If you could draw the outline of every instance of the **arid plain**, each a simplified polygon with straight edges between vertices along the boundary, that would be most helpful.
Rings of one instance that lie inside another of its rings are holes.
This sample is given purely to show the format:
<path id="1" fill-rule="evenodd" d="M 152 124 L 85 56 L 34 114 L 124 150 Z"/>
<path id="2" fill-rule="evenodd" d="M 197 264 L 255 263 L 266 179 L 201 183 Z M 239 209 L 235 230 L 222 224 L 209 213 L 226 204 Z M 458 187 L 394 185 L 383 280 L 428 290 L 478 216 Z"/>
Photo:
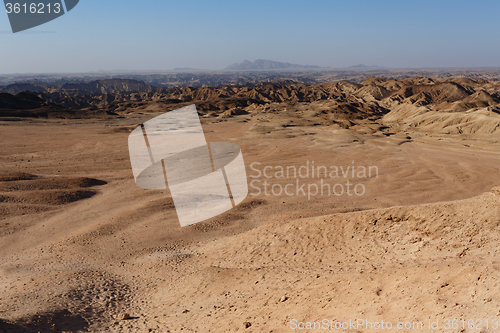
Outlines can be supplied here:
<path id="1" fill-rule="evenodd" d="M 0 332 L 312 332 L 321 330 L 294 329 L 294 323 L 339 322 L 360 319 L 374 323 L 423 323 L 422 332 L 432 331 L 427 323 L 439 321 L 439 331 L 444 331 L 445 320 L 465 320 L 467 332 L 492 332 L 500 314 L 500 259 L 500 121 L 500 82 L 477 79 L 443 79 L 413 78 L 398 80 L 370 78 L 359 84 L 344 81 L 311 85 L 178 89 L 163 97 L 149 92 L 75 115 L 59 108 L 50 113 L 48 104 L 32 118 L 26 106 L 20 117 L 13 106 L 0 121 Z M 166 111 L 196 103 L 207 141 L 236 142 L 242 149 L 250 188 L 248 198 L 234 209 L 202 223 L 180 228 L 169 190 L 143 190 L 134 183 L 126 141 L 132 128 Z M 362 326 L 335 331 L 356 332 L 377 331 Z M 302 174 L 280 174 L 279 170 L 301 170 Z M 374 171 L 371 175 L 359 173 L 364 168 Z M 461 325 L 446 332 L 463 332 Z"/>

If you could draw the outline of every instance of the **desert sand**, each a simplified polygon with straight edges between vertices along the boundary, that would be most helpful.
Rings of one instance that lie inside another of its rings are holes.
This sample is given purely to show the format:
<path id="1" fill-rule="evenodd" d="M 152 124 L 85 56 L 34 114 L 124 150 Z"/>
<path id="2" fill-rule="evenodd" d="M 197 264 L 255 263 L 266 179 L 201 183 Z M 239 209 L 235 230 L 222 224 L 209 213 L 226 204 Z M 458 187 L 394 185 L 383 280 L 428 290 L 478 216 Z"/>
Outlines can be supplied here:
<path id="1" fill-rule="evenodd" d="M 492 332 L 500 314 L 499 269 L 498 255 L 500 236 L 500 125 L 498 85 L 493 82 L 437 82 L 420 77 L 410 81 L 370 79 L 362 84 L 332 83 L 323 88 L 340 92 L 337 99 L 273 102 L 216 112 L 199 108 L 207 142 L 225 141 L 237 143 L 243 152 L 249 183 L 255 181 L 246 200 L 234 209 L 202 223 L 180 228 L 169 190 L 143 190 L 134 183 L 127 146 L 128 133 L 141 123 L 174 108 L 158 101 L 115 108 L 117 116 L 83 119 L 15 118 L 0 121 L 0 332 L 320 332 L 313 329 L 293 329 L 325 320 L 332 325 L 357 320 L 374 323 L 423 323 L 423 329 L 408 328 L 397 331 Z M 373 177 L 341 176 L 278 177 L 279 168 L 309 166 L 377 167 Z M 347 183 L 363 184 L 364 194 L 307 194 L 307 185 Z M 289 184 L 306 184 L 306 194 L 294 190 L 293 195 L 265 195 L 263 182 L 267 180 L 277 190 Z M 340 333 L 381 331 L 364 326 L 337 329 Z M 447 320 L 464 320 L 466 327 L 443 328 Z M 439 330 L 428 329 L 429 322 L 439 322 Z M 268 165 L 270 178 L 258 174 Z"/>

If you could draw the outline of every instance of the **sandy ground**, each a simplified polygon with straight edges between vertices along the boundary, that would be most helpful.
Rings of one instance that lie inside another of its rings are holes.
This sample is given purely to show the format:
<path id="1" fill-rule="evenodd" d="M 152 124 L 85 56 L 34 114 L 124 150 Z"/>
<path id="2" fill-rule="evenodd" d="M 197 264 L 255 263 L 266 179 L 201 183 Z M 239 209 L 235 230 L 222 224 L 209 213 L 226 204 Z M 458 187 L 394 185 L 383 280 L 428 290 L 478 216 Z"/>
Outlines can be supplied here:
<path id="1" fill-rule="evenodd" d="M 27 120 L 0 124 L 0 332 L 314 332 L 314 321 L 333 326 L 357 319 L 376 323 L 372 330 L 366 325 L 343 327 L 336 332 L 376 332 L 377 323 L 423 323 L 423 328 L 402 329 L 398 331 L 494 332 L 500 309 L 498 246 L 500 238 L 500 191 L 491 189 L 500 184 L 500 153 L 497 136 L 432 133 L 368 122 L 347 129 L 337 126 L 313 126 L 303 123 L 309 114 L 290 110 L 279 113 L 258 113 L 223 119 L 208 117 L 202 119 L 207 141 L 231 141 L 241 146 L 251 187 L 248 198 L 233 210 L 202 223 L 180 229 L 169 190 L 144 190 L 135 185 L 131 170 L 127 146 L 128 130 L 162 112 L 98 120 Z M 379 171 L 371 177 L 341 176 L 278 177 L 279 167 L 310 166 L 374 167 Z M 330 184 L 363 184 L 364 195 L 307 194 L 307 187 L 321 186 L 321 181 Z M 306 194 L 275 195 L 281 187 L 298 182 L 305 185 Z M 459 326 L 445 330 L 446 321 L 455 319 Z M 437 330 L 429 330 L 429 320 L 439 325 Z M 267 165 L 269 178 L 259 175 Z M 263 181 L 270 183 L 267 196 Z"/>

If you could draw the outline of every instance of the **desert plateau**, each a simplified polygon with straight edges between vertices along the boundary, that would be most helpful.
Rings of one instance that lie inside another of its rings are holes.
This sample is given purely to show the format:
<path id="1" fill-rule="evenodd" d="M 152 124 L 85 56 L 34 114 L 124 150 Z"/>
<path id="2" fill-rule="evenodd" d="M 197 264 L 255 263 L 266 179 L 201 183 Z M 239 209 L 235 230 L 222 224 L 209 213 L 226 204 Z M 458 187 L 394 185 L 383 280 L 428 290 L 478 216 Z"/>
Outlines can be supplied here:
<path id="1" fill-rule="evenodd" d="M 395 78 L 374 77 L 307 83 L 285 80 L 248 85 L 169 87 L 157 88 L 139 80 L 109 79 L 53 86 L 10 84 L 0 89 L 0 332 L 276 332 L 374 332 L 389 329 L 404 332 L 496 332 L 500 325 L 500 81 L 490 77 L 425 77 L 406 74 Z M 250 193 L 237 207 L 206 221 L 180 228 L 170 190 L 144 190 L 135 184 L 126 140 L 135 127 L 161 114 L 195 103 L 207 142 L 235 142 L 242 150 Z"/>

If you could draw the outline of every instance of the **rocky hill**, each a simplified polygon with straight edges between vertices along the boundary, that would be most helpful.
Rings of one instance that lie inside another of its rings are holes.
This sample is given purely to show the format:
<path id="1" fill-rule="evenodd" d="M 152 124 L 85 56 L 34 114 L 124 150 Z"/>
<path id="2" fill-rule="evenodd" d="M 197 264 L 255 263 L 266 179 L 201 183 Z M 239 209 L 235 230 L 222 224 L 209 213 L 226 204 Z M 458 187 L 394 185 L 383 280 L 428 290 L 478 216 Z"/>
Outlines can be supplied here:
<path id="1" fill-rule="evenodd" d="M 105 79 L 103 80 L 97 80 L 86 82 L 82 82 L 66 83 L 58 85 L 35 82 L 13 83 L 3 87 L 0 87 L 0 92 L 15 94 L 24 91 L 31 91 L 52 93 L 53 92 L 69 92 L 82 95 L 89 94 L 99 94 L 135 92 L 143 92 L 151 91 L 155 88 L 143 82 L 129 79 Z"/>
<path id="2" fill-rule="evenodd" d="M 38 116 L 66 110 L 79 110 L 80 116 L 86 116 L 126 114 L 152 109 L 169 110 L 191 104 L 196 104 L 201 115 L 217 116 L 227 112 L 234 115 L 235 108 L 249 113 L 274 112 L 304 104 L 317 111 L 315 117 L 328 124 L 337 123 L 349 128 L 361 120 L 379 121 L 386 123 L 396 123 L 402 126 L 446 133 L 469 133 L 498 131 L 500 127 L 500 82 L 480 79 L 457 78 L 439 79 L 420 77 L 394 80 L 379 78 L 369 78 L 359 83 L 341 81 L 318 84 L 262 84 L 255 86 L 231 86 L 198 88 L 192 87 L 164 89 L 154 88 L 141 82 L 130 80 L 108 80 L 74 84 L 65 84 L 58 88 L 48 88 L 43 91 L 22 92 L 14 95 L 5 93 L 0 96 L 0 116 L 12 116 L 16 111 L 23 110 L 21 114 Z M 36 85 L 11 85 L 3 89 L 25 88 L 36 89 Z"/>

